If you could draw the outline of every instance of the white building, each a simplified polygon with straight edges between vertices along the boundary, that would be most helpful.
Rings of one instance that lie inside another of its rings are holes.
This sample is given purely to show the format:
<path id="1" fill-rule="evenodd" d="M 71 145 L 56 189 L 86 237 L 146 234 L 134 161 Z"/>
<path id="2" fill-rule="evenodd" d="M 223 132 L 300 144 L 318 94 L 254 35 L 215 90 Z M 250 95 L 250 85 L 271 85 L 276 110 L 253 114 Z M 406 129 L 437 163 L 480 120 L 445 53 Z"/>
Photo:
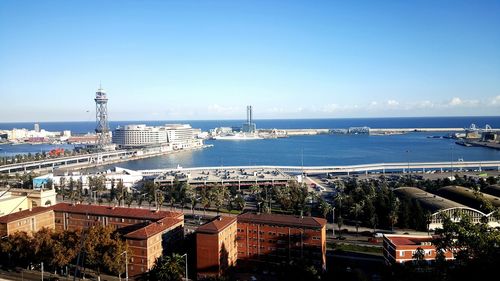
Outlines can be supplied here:
<path id="1" fill-rule="evenodd" d="M 202 140 L 196 138 L 201 131 L 200 129 L 195 129 L 187 124 L 168 124 L 164 126 L 159 126 L 155 127 L 142 124 L 136 125 L 128 125 L 115 129 L 112 142 L 123 148 L 168 146 L 173 149 L 181 149 L 197 147 L 203 145 Z"/>

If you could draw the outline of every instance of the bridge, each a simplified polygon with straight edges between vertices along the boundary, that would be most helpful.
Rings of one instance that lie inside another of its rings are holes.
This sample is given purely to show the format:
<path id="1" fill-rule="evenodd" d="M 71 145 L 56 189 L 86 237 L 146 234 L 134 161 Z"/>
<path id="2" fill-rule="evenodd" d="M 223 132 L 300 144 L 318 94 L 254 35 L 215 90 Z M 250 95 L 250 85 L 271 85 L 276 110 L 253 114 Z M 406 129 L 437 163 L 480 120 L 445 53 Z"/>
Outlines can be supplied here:
<path id="1" fill-rule="evenodd" d="M 355 173 L 357 174 L 362 173 L 369 174 L 367 173 L 411 172 L 442 171 L 459 171 L 465 169 L 472 169 L 480 171 L 489 170 L 493 170 L 500 171 L 500 161 L 450 161 L 448 162 L 412 162 L 364 164 L 356 165 L 334 166 L 269 166 L 265 165 L 261 166 L 229 166 L 207 167 L 182 168 L 170 169 L 138 170 L 145 176 L 156 176 L 169 171 L 183 171 L 206 170 L 235 169 L 278 169 L 286 173 L 295 174 L 305 173 L 310 175 L 317 174 L 345 174 L 349 175 Z"/>
<path id="2" fill-rule="evenodd" d="M 54 169 L 54 168 L 72 165 L 77 165 L 102 164 L 108 162 L 126 159 L 132 157 L 136 154 L 136 151 L 126 150 L 119 150 L 117 151 L 103 152 L 58 158 L 27 162 L 23 163 L 17 163 L 0 166 L 0 173 L 8 173 L 25 172 L 33 170 L 46 169 Z"/>

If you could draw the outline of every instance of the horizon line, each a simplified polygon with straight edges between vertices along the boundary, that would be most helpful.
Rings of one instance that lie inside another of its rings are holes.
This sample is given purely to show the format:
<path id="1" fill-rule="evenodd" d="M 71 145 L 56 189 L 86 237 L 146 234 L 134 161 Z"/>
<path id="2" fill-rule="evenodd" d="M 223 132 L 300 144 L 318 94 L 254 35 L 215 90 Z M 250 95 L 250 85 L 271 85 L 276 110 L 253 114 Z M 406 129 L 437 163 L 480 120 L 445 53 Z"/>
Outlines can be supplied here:
<path id="1" fill-rule="evenodd" d="M 255 121 L 260 120 L 264 121 L 271 120 L 328 120 L 343 119 L 341 120 L 350 119 L 392 119 L 415 118 L 465 118 L 469 117 L 474 118 L 500 117 L 500 115 L 463 115 L 459 116 L 455 115 L 445 116 L 437 116 L 391 116 L 369 117 L 314 117 L 292 118 L 270 118 L 254 119 Z M 145 119 L 141 120 L 139 119 L 133 120 L 131 119 L 127 120 L 123 119 L 117 120 L 109 120 L 109 122 L 125 122 L 130 121 L 137 122 L 135 121 L 146 122 L 171 121 L 243 121 L 247 119 L 243 118 L 239 119 L 225 118 L 219 119 Z M 0 124 L 17 123 L 59 123 L 66 122 L 64 123 L 91 122 L 95 122 L 95 120 L 61 120 L 57 121 L 0 121 Z"/>

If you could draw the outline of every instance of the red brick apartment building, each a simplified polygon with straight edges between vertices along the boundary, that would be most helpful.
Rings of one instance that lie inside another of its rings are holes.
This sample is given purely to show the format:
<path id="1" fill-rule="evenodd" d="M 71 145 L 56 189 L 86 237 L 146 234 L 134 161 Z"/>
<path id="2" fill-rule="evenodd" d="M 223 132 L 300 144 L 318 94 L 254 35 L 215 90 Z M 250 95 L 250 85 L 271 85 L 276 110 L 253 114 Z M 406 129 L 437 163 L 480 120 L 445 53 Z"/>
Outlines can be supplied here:
<path id="1" fill-rule="evenodd" d="M 212 221 L 205 224 L 197 229 L 196 238 L 197 252 L 196 250 L 197 262 L 197 268 L 198 278 L 212 277 L 222 274 L 224 270 L 235 265 L 237 258 L 237 246 L 236 242 L 237 228 L 236 217 L 221 217 L 216 218 Z"/>
<path id="2" fill-rule="evenodd" d="M 165 252 L 169 252 L 176 243 L 184 238 L 184 217 L 182 213 L 162 211 L 153 211 L 145 209 L 117 207 L 111 207 L 91 205 L 60 203 L 47 208 L 41 207 L 23 211 L 8 216 L 0 217 L 0 232 L 2 236 L 11 234 L 16 231 L 25 231 L 29 232 L 36 231 L 43 227 L 47 227 L 59 230 L 73 230 L 84 229 L 94 225 L 112 226 L 124 236 L 129 248 L 129 275 L 134 276 L 145 272 L 151 269 L 157 257 L 161 256 Z"/>
<path id="3" fill-rule="evenodd" d="M 245 263 L 250 262 L 277 264 L 287 262 L 294 259 L 303 258 L 312 262 L 324 269 L 326 265 L 326 219 L 311 217 L 302 217 L 287 215 L 243 213 L 236 218 L 237 229 L 234 227 L 235 219 L 226 217 L 219 218 L 200 227 L 197 231 L 197 267 L 199 271 L 199 276 L 210 274 L 220 274 L 226 268 L 221 267 L 221 248 L 223 243 L 229 255 L 228 261 L 234 262 L 234 258 Z M 236 243 L 232 242 L 232 237 L 236 237 Z M 236 251 L 236 258 L 231 255 Z M 230 242 L 222 242 L 227 238 Z"/>
<path id="4" fill-rule="evenodd" d="M 433 237 L 431 236 L 396 235 L 384 235 L 383 244 L 384 252 L 384 256 L 387 263 L 390 264 L 402 263 L 414 261 L 414 255 L 419 247 L 424 250 L 424 260 L 430 262 L 436 259 L 436 247 L 432 243 Z M 452 251 L 445 251 L 445 258 L 448 260 L 454 259 Z"/>
<path id="5" fill-rule="evenodd" d="M 51 208 L 39 207 L 35 207 L 35 208 L 22 211 L 0 217 L 0 238 L 14 233 L 18 231 L 35 232 L 39 230 L 44 227 L 48 228 L 53 229 L 55 228 L 54 221 L 54 213 Z"/>

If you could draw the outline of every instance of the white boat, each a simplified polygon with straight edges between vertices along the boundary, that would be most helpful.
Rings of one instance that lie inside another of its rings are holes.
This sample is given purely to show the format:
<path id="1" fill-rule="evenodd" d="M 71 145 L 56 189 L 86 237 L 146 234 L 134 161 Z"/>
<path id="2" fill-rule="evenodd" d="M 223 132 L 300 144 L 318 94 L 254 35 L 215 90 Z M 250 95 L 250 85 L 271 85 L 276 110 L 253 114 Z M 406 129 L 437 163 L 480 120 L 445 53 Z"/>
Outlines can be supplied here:
<path id="1" fill-rule="evenodd" d="M 255 140 L 264 139 L 256 134 L 252 134 L 238 133 L 233 135 L 215 136 L 214 139 L 217 140 Z"/>

